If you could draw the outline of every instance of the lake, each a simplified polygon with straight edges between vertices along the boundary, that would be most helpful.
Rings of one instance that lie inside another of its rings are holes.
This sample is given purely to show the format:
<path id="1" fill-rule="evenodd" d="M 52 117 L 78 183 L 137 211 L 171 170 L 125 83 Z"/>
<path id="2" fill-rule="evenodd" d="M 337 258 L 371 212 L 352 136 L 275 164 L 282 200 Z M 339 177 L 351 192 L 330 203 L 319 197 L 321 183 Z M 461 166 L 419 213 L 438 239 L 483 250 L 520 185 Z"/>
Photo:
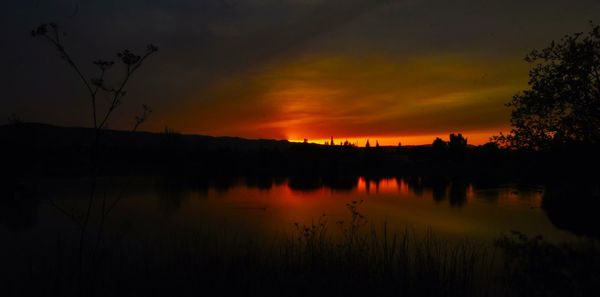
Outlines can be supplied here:
<path id="1" fill-rule="evenodd" d="M 550 242 L 576 241 L 578 236 L 564 228 L 557 228 L 543 207 L 545 189 L 541 186 L 526 186 L 514 184 L 481 185 L 459 180 L 411 178 L 392 178 L 372 180 L 361 178 L 352 178 L 331 182 L 293 178 L 220 179 L 207 182 L 191 178 L 100 178 L 95 192 L 95 207 L 114 205 L 114 210 L 106 217 L 107 234 L 121 238 L 136 239 L 158 238 L 162 240 L 171 238 L 176 235 L 185 237 L 198 232 L 221 232 L 232 234 L 272 237 L 295 232 L 295 223 L 308 225 L 319 220 L 326 221 L 333 236 L 339 231 L 337 222 L 350 220 L 350 213 L 345 204 L 355 201 L 362 201 L 358 210 L 365 218 L 370 228 L 380 228 L 386 223 L 389 229 L 402 231 L 408 228 L 419 234 L 431 230 L 442 237 L 490 240 L 514 230 L 530 235 L 541 235 Z M 11 238 L 13 243 L 48 240 L 77 230 L 75 224 L 61 212 L 80 213 L 86 208 L 92 181 L 84 179 L 48 179 L 36 182 L 31 195 L 17 193 L 15 201 L 0 204 L 1 213 L 0 230 L 2 238 Z"/>

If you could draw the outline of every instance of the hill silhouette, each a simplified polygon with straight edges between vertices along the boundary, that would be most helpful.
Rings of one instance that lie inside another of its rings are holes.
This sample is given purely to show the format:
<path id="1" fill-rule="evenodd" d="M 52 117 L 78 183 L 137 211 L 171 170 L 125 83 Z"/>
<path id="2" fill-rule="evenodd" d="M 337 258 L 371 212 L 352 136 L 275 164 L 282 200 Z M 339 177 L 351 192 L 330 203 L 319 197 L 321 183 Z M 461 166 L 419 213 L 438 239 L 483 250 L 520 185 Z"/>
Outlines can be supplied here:
<path id="1" fill-rule="evenodd" d="M 142 132 L 137 132 L 114 130 L 101 130 L 100 146 L 112 148 L 142 150 L 166 148 L 170 143 L 166 139 L 177 138 L 177 147 L 185 151 L 232 149 L 230 150 L 250 151 L 265 148 L 283 150 L 289 148 L 291 143 L 286 140 L 248 139 L 237 137 L 217 137 L 202 135 L 188 135 L 170 132 L 166 133 Z M 66 127 L 37 123 L 19 123 L 0 126 L 0 137 L 2 146 L 11 145 L 26 146 L 49 149 L 63 149 L 75 147 L 88 147 L 92 145 L 95 135 L 94 129 L 79 127 Z"/>
<path id="2" fill-rule="evenodd" d="M 285 140 L 247 139 L 236 137 L 216 137 L 201 135 L 187 135 L 170 132 L 161 133 L 100 130 L 97 148 L 93 145 L 95 138 L 95 130 L 90 128 L 67 127 L 30 123 L 21 123 L 0 126 L 0 158 L 4 166 L 3 175 L 12 178 L 27 176 L 78 176 L 90 174 L 92 149 L 97 149 L 97 173 L 107 175 L 180 175 L 210 177 L 263 176 L 301 177 L 301 184 L 318 184 L 323 180 L 344 180 L 348 177 L 363 176 L 373 178 L 397 176 L 436 177 L 464 177 L 472 179 L 511 181 L 525 179 L 533 180 L 594 178 L 598 174 L 588 174 L 584 167 L 598 168 L 599 160 L 593 147 L 538 152 L 529 150 L 500 149 L 494 145 L 471 146 L 462 141 L 456 143 L 465 145 L 439 145 L 440 139 L 435 139 L 434 145 L 360 148 L 350 145 L 325 145 L 306 143 L 293 143 Z"/>

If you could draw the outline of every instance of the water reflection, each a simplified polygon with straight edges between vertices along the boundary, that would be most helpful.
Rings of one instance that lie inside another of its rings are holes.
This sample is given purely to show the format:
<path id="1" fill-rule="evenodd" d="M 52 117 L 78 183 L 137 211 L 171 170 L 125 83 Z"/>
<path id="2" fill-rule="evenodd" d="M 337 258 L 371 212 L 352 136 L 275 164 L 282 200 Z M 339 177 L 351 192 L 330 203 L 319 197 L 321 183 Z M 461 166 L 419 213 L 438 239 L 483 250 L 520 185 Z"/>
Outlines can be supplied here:
<path id="1" fill-rule="evenodd" d="M 353 177 L 341 176 L 328 176 L 323 179 L 323 185 L 333 190 L 350 192 L 355 190 L 359 185 L 359 179 Z"/>
<path id="2" fill-rule="evenodd" d="M 418 196 L 422 196 L 424 192 L 425 188 L 423 181 L 422 183 L 423 178 L 419 177 L 408 177 L 407 179 L 406 177 L 406 182 L 409 188 L 410 189 L 411 189 L 414 194 Z"/>
<path id="3" fill-rule="evenodd" d="M 307 192 L 305 193 L 314 192 L 326 188 L 336 191 L 345 192 L 350 192 L 355 191 L 360 188 L 365 189 L 369 191 L 371 184 L 375 184 L 375 181 L 368 180 L 365 187 L 365 179 L 355 177 L 341 176 L 327 176 L 323 177 L 313 176 L 293 176 L 287 180 L 287 185 L 292 191 Z"/>
<path id="4" fill-rule="evenodd" d="M 461 179 L 457 179 L 452 182 L 450 188 L 449 200 L 450 206 L 455 207 L 462 207 L 467 201 L 467 191 L 470 185 L 466 181 Z"/>
<path id="5" fill-rule="evenodd" d="M 177 213 L 180 209 L 183 201 L 186 197 L 186 188 L 190 188 L 192 186 L 183 186 L 179 180 L 173 179 L 163 179 L 156 182 L 155 187 L 156 194 L 158 199 L 158 204 L 159 208 L 162 212 L 166 214 L 170 214 Z M 194 187 L 192 188 L 200 193 L 207 193 L 208 187 L 204 188 L 200 187 Z"/>
<path id="6" fill-rule="evenodd" d="M 432 196 L 433 200 L 437 202 L 441 202 L 446 199 L 448 191 L 448 189 L 449 181 L 444 177 L 432 177 L 430 180 L 429 186 L 431 187 L 432 191 Z"/>
<path id="7" fill-rule="evenodd" d="M 272 192 L 279 193 L 278 188 L 284 187 L 292 193 L 300 193 L 308 195 L 319 193 L 325 190 L 347 195 L 368 194 L 390 194 L 407 195 L 414 197 L 428 198 L 439 204 L 446 201 L 448 206 L 455 208 L 461 208 L 468 204 L 471 197 L 481 201 L 492 203 L 517 203 L 521 200 L 531 202 L 533 207 L 541 207 L 541 187 L 522 186 L 506 184 L 474 183 L 462 178 L 448 178 L 444 176 L 388 178 L 358 177 L 343 177 L 294 176 L 289 178 L 257 176 L 241 179 L 231 178 L 195 179 L 183 178 L 160 178 L 155 183 L 155 190 L 160 200 L 164 201 L 166 210 L 170 208 L 177 209 L 184 197 L 190 193 L 194 193 L 198 196 L 206 197 L 211 190 L 225 195 L 232 189 L 242 187 L 248 189 L 258 189 L 265 195 L 272 195 Z"/>
<path id="8" fill-rule="evenodd" d="M 469 190 L 471 188 L 471 184 L 466 180 L 458 178 L 452 179 L 442 176 L 431 176 L 429 177 L 410 177 L 403 179 L 396 179 L 399 189 L 405 183 L 409 190 L 417 196 L 421 197 L 430 195 L 433 201 L 440 203 L 448 200 L 448 205 L 452 207 L 461 207 L 465 205 L 467 201 Z"/>
<path id="9" fill-rule="evenodd" d="M 546 188 L 543 199 L 542 206 L 551 222 L 560 229 L 568 230 L 574 234 L 600 238 L 600 229 L 597 227 L 600 222 L 600 218 L 597 213 L 600 208 L 600 186 L 597 184 L 593 185 L 589 184 L 571 184 L 567 185 L 553 185 Z"/>
<path id="10" fill-rule="evenodd" d="M 288 187 L 294 191 L 307 192 L 311 192 L 319 190 L 323 187 L 322 179 L 317 176 L 294 176 L 289 179 L 288 183 Z"/>
<path id="11" fill-rule="evenodd" d="M 284 183 L 286 179 L 279 177 L 275 177 L 275 178 L 267 176 L 261 175 L 256 175 L 258 176 L 247 177 L 245 180 L 245 185 L 248 187 L 253 188 L 257 188 L 263 190 L 269 190 L 275 185 L 280 185 Z"/>
<path id="12" fill-rule="evenodd" d="M 398 226 L 425 226 L 451 233 L 464 235 L 493 236 L 512 230 L 559 234 L 564 230 L 572 234 L 599 237 L 600 232 L 594 228 L 597 220 L 594 211 L 600 206 L 597 187 L 587 188 L 581 185 L 570 185 L 559 188 L 549 186 L 545 192 L 539 187 L 500 184 L 440 176 L 418 177 L 414 176 L 386 178 L 343 176 L 294 176 L 289 178 L 258 176 L 241 179 L 231 177 L 217 178 L 170 177 L 166 178 L 142 178 L 137 182 L 124 184 L 128 187 L 119 214 L 115 215 L 115 221 L 121 220 L 121 216 L 133 221 L 132 211 L 138 221 L 156 220 L 157 225 L 164 224 L 160 221 L 167 217 L 175 224 L 190 226 L 197 224 L 208 226 L 234 220 L 237 225 L 249 226 L 255 224 L 261 228 L 274 229 L 315 218 L 324 213 L 342 219 L 346 214 L 345 203 L 355 200 L 365 200 L 365 213 L 374 222 L 388 220 Z M 37 201 L 44 200 L 21 195 L 20 199 L 7 198 L 6 189 L 0 202 L 0 225 L 11 230 L 22 230 L 35 227 L 39 214 Z M 77 196 L 84 200 L 87 196 L 86 187 L 81 185 L 77 193 L 64 194 L 70 186 L 61 186 L 59 181 L 54 180 L 47 183 L 53 187 L 40 186 L 36 191 L 56 198 Z M 573 196 L 578 199 L 564 199 L 568 196 Z M 53 210 L 46 206 L 45 213 Z"/>

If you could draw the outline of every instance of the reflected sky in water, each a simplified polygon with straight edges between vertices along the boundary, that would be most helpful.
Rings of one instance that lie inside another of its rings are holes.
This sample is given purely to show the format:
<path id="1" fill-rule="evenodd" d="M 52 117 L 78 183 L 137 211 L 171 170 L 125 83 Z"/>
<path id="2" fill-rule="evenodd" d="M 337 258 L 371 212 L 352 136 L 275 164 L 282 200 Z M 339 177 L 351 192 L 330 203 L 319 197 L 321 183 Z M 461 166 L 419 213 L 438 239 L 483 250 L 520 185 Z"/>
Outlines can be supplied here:
<path id="1" fill-rule="evenodd" d="M 309 179 L 295 178 L 283 179 L 259 178 L 242 180 L 231 179 L 207 182 L 202 180 L 167 178 L 108 178 L 100 181 L 98 194 L 110 201 L 120 200 L 108 220 L 107 230 L 112 236 L 124 238 L 172 237 L 176 234 L 191 234 L 195 232 L 214 232 L 252 234 L 270 237 L 293 232 L 294 223 L 310 224 L 325 215 L 333 236 L 338 232 L 335 222 L 349 220 L 351 214 L 344 205 L 352 201 L 363 201 L 359 210 L 374 228 L 381 228 L 386 221 L 390 229 L 402 231 L 408 227 L 418 234 L 430 229 L 440 236 L 450 238 L 468 238 L 490 240 L 514 230 L 533 235 L 540 234 L 551 241 L 569 241 L 577 238 L 574 234 L 558 228 L 551 222 L 542 206 L 544 192 L 541 187 L 526 187 L 511 185 L 483 185 L 458 179 L 436 178 L 400 178 L 378 179 L 356 178 L 329 180 L 321 178 Z M 47 202 L 54 201 L 67 209 L 77 209 L 84 206 L 89 190 L 89 180 L 45 180 L 37 185 L 32 202 L 4 203 L 0 206 L 0 212 L 12 214 L 3 217 L 0 226 L 1 236 L 33 240 L 74 230 L 71 222 Z"/>

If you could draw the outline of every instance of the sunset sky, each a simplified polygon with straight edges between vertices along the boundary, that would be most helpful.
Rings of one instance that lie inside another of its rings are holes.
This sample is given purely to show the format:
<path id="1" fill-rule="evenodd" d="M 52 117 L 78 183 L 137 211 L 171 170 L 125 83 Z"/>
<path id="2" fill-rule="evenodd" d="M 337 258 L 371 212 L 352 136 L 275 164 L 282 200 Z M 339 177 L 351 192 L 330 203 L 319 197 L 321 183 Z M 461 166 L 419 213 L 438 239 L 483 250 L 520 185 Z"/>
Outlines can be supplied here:
<path id="1" fill-rule="evenodd" d="M 41 22 L 55 21 L 67 32 L 66 44 L 87 73 L 95 73 L 91 61 L 100 58 L 115 59 L 114 54 L 124 48 L 142 51 L 149 42 L 161 48 L 133 79 L 124 104 L 110 123 L 110 128 L 127 129 L 143 103 L 150 105 L 155 111 L 142 130 L 163 131 L 166 126 L 179 132 L 239 137 L 323 141 L 333 137 L 338 141 L 347 139 L 363 146 L 366 139 L 392 145 L 430 143 L 437 136 L 445 138 L 451 132 L 461 132 L 474 144 L 485 143 L 490 136 L 509 129 L 509 109 L 503 105 L 515 94 L 526 87 L 529 66 L 522 60 L 526 53 L 566 34 L 589 29 L 588 21 L 600 22 L 600 0 L 469 1 L 425 0 L 162 0 L 4 0 L 0 6 L 0 31 L 3 35 L 0 108 L 0 124 L 13 112 L 26 121 L 72 126 L 91 126 L 90 106 L 84 89 L 68 67 L 48 45 L 29 36 L 28 32 Z"/>

